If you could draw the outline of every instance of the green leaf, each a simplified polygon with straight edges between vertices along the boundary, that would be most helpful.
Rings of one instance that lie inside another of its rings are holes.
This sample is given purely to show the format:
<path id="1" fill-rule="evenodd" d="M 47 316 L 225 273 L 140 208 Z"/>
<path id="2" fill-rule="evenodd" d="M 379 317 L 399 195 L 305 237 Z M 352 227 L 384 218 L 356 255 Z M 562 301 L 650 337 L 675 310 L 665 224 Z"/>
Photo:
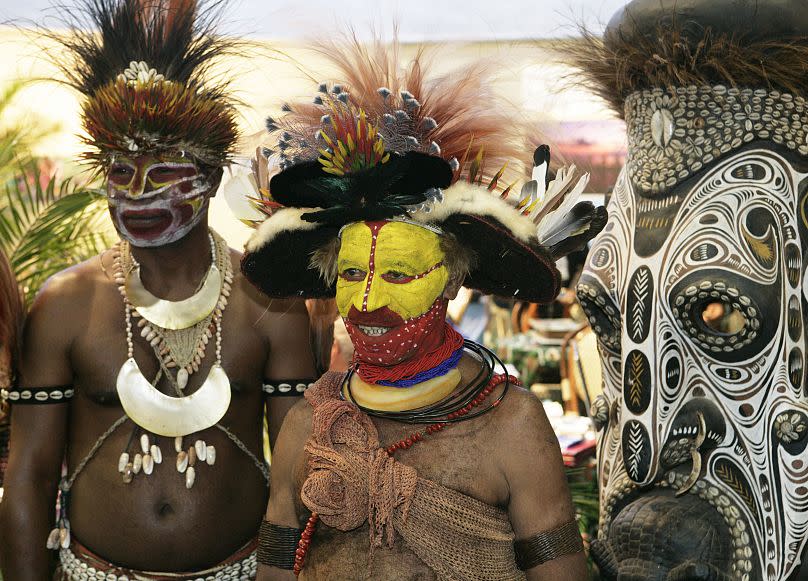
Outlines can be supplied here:
<path id="1" fill-rule="evenodd" d="M 59 183 L 55 177 L 45 177 L 34 162 L 20 166 L 15 176 L 0 188 L 0 247 L 9 259 L 13 270 L 29 304 L 47 278 L 69 266 L 93 256 L 109 244 L 104 223 L 105 213 L 101 195 L 90 189 L 78 188 L 69 179 Z"/>

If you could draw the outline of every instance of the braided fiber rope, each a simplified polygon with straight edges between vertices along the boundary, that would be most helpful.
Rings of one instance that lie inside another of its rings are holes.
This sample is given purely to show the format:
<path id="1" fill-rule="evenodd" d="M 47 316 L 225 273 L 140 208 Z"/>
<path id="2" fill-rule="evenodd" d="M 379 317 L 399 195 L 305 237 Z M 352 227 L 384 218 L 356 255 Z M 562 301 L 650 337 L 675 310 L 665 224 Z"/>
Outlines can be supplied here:
<path id="1" fill-rule="evenodd" d="M 577 522 L 573 519 L 562 525 L 549 531 L 540 532 L 530 538 L 516 541 L 514 545 L 517 563 L 520 569 L 524 571 L 559 557 L 580 552 L 584 550 L 583 544 Z"/>

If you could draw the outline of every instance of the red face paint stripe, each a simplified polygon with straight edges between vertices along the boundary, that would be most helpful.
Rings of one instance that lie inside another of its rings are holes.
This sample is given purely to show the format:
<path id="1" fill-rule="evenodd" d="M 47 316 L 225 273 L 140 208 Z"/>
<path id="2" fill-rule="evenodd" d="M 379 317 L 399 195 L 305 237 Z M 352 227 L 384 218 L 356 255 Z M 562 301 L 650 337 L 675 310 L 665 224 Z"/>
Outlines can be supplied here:
<path id="1" fill-rule="evenodd" d="M 367 306 L 371 287 L 375 272 L 375 256 L 378 234 L 382 226 L 388 222 L 370 222 L 366 225 L 370 228 L 372 236 L 369 263 L 368 277 L 366 287 L 364 292 L 362 310 L 367 312 Z"/>
<path id="2" fill-rule="evenodd" d="M 390 283 L 397 284 L 402 284 L 410 282 L 421 279 L 425 277 L 439 268 L 444 265 L 442 261 L 430 267 L 427 271 L 416 275 L 399 278 L 395 279 L 389 278 L 386 274 L 380 275 L 384 280 Z"/>

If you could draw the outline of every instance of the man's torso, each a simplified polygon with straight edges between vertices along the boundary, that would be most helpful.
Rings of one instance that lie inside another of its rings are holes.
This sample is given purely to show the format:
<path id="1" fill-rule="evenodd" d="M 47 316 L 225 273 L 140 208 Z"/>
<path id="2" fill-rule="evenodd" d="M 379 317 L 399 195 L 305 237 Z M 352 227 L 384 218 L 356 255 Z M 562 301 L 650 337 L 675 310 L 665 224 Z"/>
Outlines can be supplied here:
<path id="1" fill-rule="evenodd" d="M 174 438 L 156 438 L 164 459 L 148 477 L 142 471 L 127 485 L 118 471 L 118 459 L 126 448 L 132 457 L 139 449 L 140 430 L 130 441 L 135 424 L 128 420 L 107 439 L 76 480 L 70 496 L 69 513 L 73 535 L 94 552 L 117 564 L 145 570 L 191 570 L 216 564 L 234 552 L 256 533 L 267 499 L 267 483 L 252 459 L 235 445 L 225 433 L 214 427 L 183 438 L 185 451 L 199 439 L 216 448 L 215 465 L 197 461 L 195 482 L 190 490 L 186 488 L 186 475 L 177 471 Z M 126 358 L 126 340 L 123 303 L 116 285 L 103 274 L 97 259 L 80 266 L 87 281 L 87 301 L 68 316 L 68 324 L 76 325 L 77 331 L 70 353 L 76 395 L 70 404 L 68 444 L 68 473 L 72 473 L 102 433 L 123 415 L 115 387 L 117 373 Z M 241 290 L 242 280 L 237 279 L 222 321 L 222 363 L 233 387 L 230 408 L 219 423 L 233 432 L 258 459 L 262 459 L 263 402 L 261 384 L 268 346 L 256 329 L 257 310 Z M 159 368 L 154 352 L 139 336 L 135 342 L 135 357 L 145 377 L 153 380 Z M 215 358 L 215 346 L 211 340 L 199 372 L 192 374 L 186 391 L 191 394 L 203 380 Z"/>
<path id="2" fill-rule="evenodd" d="M 438 433 L 429 435 L 408 449 L 397 450 L 393 456 L 396 460 L 415 468 L 420 478 L 427 479 L 505 511 L 509 500 L 508 486 L 497 459 L 503 452 L 498 446 L 497 432 L 503 428 L 500 416 L 501 409 L 496 408 L 483 416 L 453 425 Z M 358 528 L 350 531 L 338 531 L 319 522 L 300 579 L 367 579 L 366 571 L 370 563 L 370 540 L 367 522 Z M 436 579 L 435 573 L 397 536 L 392 550 L 385 545 L 373 551 L 371 578 L 410 581 L 423 581 Z M 417 431 L 425 432 L 426 425 L 409 424 L 376 418 L 371 418 L 378 431 L 381 446 L 386 447 L 407 437 Z M 308 473 L 305 457 L 299 462 L 296 477 L 297 511 L 302 524 L 308 516 L 308 511 L 300 499 L 300 491 Z M 496 389 L 490 398 L 496 398 L 500 391 Z M 515 390 L 509 397 L 515 399 Z M 522 392 L 518 396 L 531 396 Z M 438 529 L 441 523 L 433 523 Z"/>

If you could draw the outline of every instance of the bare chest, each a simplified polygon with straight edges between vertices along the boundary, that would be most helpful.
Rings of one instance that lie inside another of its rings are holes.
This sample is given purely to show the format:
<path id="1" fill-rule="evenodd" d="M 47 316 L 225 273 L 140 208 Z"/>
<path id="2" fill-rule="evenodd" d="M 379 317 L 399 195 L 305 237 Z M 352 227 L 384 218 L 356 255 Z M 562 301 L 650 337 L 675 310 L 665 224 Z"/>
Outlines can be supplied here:
<path id="1" fill-rule="evenodd" d="M 253 455 L 245 454 L 224 431 L 213 427 L 187 438 L 185 447 L 200 439 L 217 450 L 215 464 L 198 463 L 193 488 L 187 488 L 186 474 L 177 471 L 173 438 L 153 437 L 165 459 L 148 478 L 141 473 L 129 484 L 123 482 L 116 466 L 122 450 L 136 450 L 141 433 L 129 420 L 107 438 L 75 481 L 71 499 L 70 517 L 77 537 L 109 560 L 137 568 L 180 570 L 206 567 L 226 557 L 254 534 L 266 501 L 266 483 L 255 463 L 260 461 L 263 409 L 261 381 L 269 349 L 262 337 L 254 331 L 249 309 L 235 296 L 224 313 L 222 329 L 222 365 L 229 378 L 232 392 L 229 409 L 220 421 Z M 107 428 L 123 414 L 115 387 L 117 375 L 127 356 L 124 308 L 116 289 L 93 297 L 90 307 L 73 314 L 77 330 L 70 351 L 70 364 L 74 373 L 75 399 L 71 402 L 68 441 L 68 466 L 73 471 Z M 144 376 L 153 381 L 160 368 L 156 355 L 147 341 L 135 333 L 133 354 Z M 191 393 L 198 388 L 215 360 L 215 346 L 209 344 L 199 372 L 192 374 L 186 390 Z M 108 535 L 122 522 L 127 523 L 126 534 Z M 168 381 L 157 382 L 160 391 L 173 395 Z M 199 534 L 182 534 L 192 528 Z M 142 535 L 143 530 L 149 531 L 147 542 Z"/>
<path id="2" fill-rule="evenodd" d="M 77 331 L 70 352 L 71 366 L 74 372 L 74 385 L 78 396 L 100 406 L 119 406 L 115 385 L 117 376 L 127 357 L 126 322 L 123 303 L 114 287 L 93 297 L 91 307 L 80 313 L 73 313 Z M 259 397 L 262 376 L 269 349 L 262 337 L 253 330 L 255 321 L 250 320 L 250 313 L 241 300 L 234 296 L 222 318 L 222 365 L 230 379 L 234 399 L 248 394 Z M 156 384 L 165 393 L 171 393 L 171 384 L 165 376 L 168 372 L 176 377 L 176 368 L 161 371 L 157 353 L 140 334 L 137 325 L 138 319 L 132 318 L 134 357 L 144 376 L 151 381 L 160 376 L 164 378 Z M 205 348 L 200 370 L 190 376 L 187 391 L 192 392 L 203 382 L 216 358 L 214 338 Z"/>

